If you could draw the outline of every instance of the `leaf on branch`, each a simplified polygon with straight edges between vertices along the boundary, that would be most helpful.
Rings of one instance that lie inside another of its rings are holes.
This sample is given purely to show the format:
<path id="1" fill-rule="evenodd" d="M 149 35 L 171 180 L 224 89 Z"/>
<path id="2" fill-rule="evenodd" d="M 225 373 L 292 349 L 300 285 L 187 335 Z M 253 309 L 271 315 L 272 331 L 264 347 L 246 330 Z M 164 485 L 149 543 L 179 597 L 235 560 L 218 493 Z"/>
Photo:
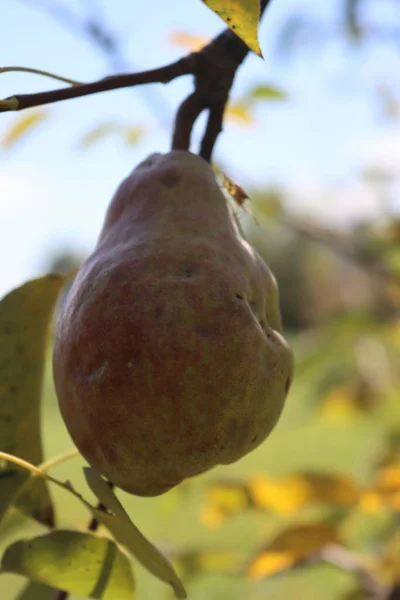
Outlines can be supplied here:
<path id="1" fill-rule="evenodd" d="M 179 47 L 190 52 L 196 52 L 200 50 L 207 44 L 210 42 L 210 38 L 206 36 L 193 34 L 185 32 L 181 32 L 177 31 L 170 34 L 169 39 L 170 43 L 175 46 Z"/>
<path id="2" fill-rule="evenodd" d="M 129 560 L 116 545 L 114 541 L 91 534 L 74 531 L 59 530 L 44 535 L 25 540 L 17 541 L 7 548 L 3 556 L 1 564 L 1 572 L 18 574 L 27 577 L 32 580 L 75 594 L 92 598 L 101 598 L 105 600 L 131 600 L 134 596 L 135 583 Z"/>
<path id="3" fill-rule="evenodd" d="M 110 514 L 99 508 L 93 506 L 82 497 L 73 487 L 69 481 L 63 482 L 49 475 L 43 470 L 26 461 L 8 453 L 0 452 L 0 459 L 5 465 L 9 463 L 29 472 L 35 477 L 49 481 L 70 493 L 86 506 L 94 517 L 111 532 L 116 540 L 130 550 L 143 566 L 160 579 L 171 585 L 177 598 L 182 599 L 187 597 L 185 589 L 169 562 L 141 533 L 132 522 L 115 495 L 104 480 L 92 469 L 88 468 L 84 470 L 87 481 L 93 492 L 114 514 Z"/>
<path id="4" fill-rule="evenodd" d="M 93 468 L 85 468 L 84 473 L 88 484 L 92 491 L 97 497 L 113 514 L 109 514 L 103 511 L 97 510 L 93 513 L 98 519 L 104 525 L 111 531 L 117 541 L 128 548 L 141 564 L 155 576 L 165 582 L 171 585 L 177 598 L 186 598 L 186 592 L 182 584 L 169 561 L 158 551 L 136 527 L 131 520 L 117 497 L 101 476 Z"/>
<path id="5" fill-rule="evenodd" d="M 262 56 L 258 40 L 258 27 L 260 19 L 260 0 L 202 0 L 210 9 L 218 15 L 237 36 L 243 40 L 250 49 L 258 55 Z"/>
<path id="6" fill-rule="evenodd" d="M 326 546 L 338 542 L 338 533 L 336 528 L 323 522 L 317 522 L 292 527 L 283 531 L 274 538 L 272 542 L 265 547 L 254 556 L 247 570 L 248 577 L 255 579 L 267 577 L 292 567 L 311 557 Z"/>
<path id="7" fill-rule="evenodd" d="M 4 150 L 8 150 L 13 147 L 36 128 L 42 124 L 49 117 L 49 111 L 42 109 L 34 109 L 14 119 L 9 127 L 4 134 L 0 141 L 0 148 Z"/>
<path id="8" fill-rule="evenodd" d="M 46 346 L 48 338 L 48 330 L 57 297 L 64 281 L 64 276 L 51 274 L 44 277 L 30 281 L 5 296 L 0 303 L 0 450 L 23 458 L 36 465 L 42 462 L 43 458 L 40 425 L 40 406 Z M 38 480 L 30 484 L 18 499 L 17 504 L 23 511 L 47 525 L 53 525 L 53 510 L 51 501 L 45 482 Z M 30 475 L 18 470 L 6 463 L 0 462 L 0 520 L 8 508 L 14 501 L 17 494 Z"/>

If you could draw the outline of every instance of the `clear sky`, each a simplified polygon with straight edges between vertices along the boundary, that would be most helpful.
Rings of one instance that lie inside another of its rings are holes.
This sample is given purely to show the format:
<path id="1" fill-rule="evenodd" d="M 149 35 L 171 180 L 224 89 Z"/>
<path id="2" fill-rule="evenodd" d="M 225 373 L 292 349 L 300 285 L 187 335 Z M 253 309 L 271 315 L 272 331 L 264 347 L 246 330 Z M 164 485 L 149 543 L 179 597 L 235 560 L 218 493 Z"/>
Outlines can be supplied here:
<path id="1" fill-rule="evenodd" d="M 233 91 L 233 99 L 238 98 L 255 83 L 271 83 L 283 87 L 291 97 L 286 103 L 260 105 L 256 111 L 256 125 L 247 128 L 228 121 L 217 145 L 216 156 L 230 176 L 245 187 L 278 183 L 288 188 L 288 198 L 295 208 L 307 209 L 309 213 L 338 223 L 362 215 L 373 216 L 379 213 L 376 197 L 359 182 L 358 175 L 371 162 L 400 170 L 400 126 L 387 123 L 382 117 L 374 91 L 377 85 L 391 83 L 400 74 L 400 51 L 388 43 L 366 44 L 360 49 L 353 48 L 339 37 L 308 51 L 300 51 L 296 59 L 289 61 L 278 60 L 275 50 L 277 35 L 282 23 L 297 12 L 321 20 L 338 29 L 341 0 L 273 0 L 260 28 L 260 39 L 265 61 L 250 55 L 239 72 Z M 85 254 L 93 248 L 108 203 L 118 183 L 143 158 L 153 151 L 168 151 L 172 117 L 178 104 L 191 89 L 191 79 L 185 78 L 166 85 L 116 91 L 61 103 L 49 107 L 48 121 L 9 151 L 0 151 L 0 295 L 29 278 L 42 273 L 47 256 L 59 247 L 75 246 Z M 185 52 L 171 43 L 169 33 L 179 31 L 208 36 L 216 35 L 223 27 L 222 22 L 199 0 L 156 0 L 147 3 L 133 0 L 65 0 L 64 4 L 55 0 L 0 0 L 0 66 L 22 66 L 40 68 L 83 81 L 95 80 L 112 72 L 111 63 L 92 43 L 55 20 L 39 6 L 65 6 L 79 17 L 94 5 L 101 4 L 108 27 L 120 36 L 125 57 L 135 71 L 170 63 Z M 144 126 L 148 133 L 140 145 L 128 149 L 118 139 L 110 138 L 87 150 L 78 147 L 78 140 L 92 128 L 109 120 Z M 0 97 L 49 89 L 59 84 L 33 74 L 0 74 Z M 393 0 L 370 1 L 370 15 L 385 23 L 394 24 Z M 16 117 L 18 113 L 0 114 L 0 139 Z"/>

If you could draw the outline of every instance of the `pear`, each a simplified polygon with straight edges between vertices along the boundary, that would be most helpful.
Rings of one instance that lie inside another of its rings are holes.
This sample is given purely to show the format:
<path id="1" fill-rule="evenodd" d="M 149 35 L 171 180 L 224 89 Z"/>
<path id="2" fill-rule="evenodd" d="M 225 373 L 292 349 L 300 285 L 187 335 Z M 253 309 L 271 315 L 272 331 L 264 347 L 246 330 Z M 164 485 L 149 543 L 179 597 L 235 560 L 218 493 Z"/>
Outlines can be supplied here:
<path id="1" fill-rule="evenodd" d="M 293 374 L 293 354 L 282 335 L 277 284 L 267 265 L 241 235 L 234 214 L 220 189 L 211 166 L 197 155 L 184 151 L 172 151 L 166 154 L 152 154 L 121 183 L 110 204 L 96 248 L 79 270 L 69 294 L 57 326 L 53 361 L 55 386 L 63 419 L 79 451 L 92 466 L 120 488 L 139 496 L 155 496 L 163 493 L 187 479 L 219 465 L 232 463 L 256 448 L 270 433 L 280 417 Z"/>

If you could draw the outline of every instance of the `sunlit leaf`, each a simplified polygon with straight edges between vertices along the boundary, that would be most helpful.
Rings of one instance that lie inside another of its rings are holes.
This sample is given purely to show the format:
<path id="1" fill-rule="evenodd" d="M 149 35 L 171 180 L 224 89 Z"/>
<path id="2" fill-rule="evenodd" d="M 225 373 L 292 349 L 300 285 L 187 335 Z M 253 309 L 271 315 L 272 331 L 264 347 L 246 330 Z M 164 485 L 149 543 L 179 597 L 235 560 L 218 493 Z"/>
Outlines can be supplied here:
<path id="1" fill-rule="evenodd" d="M 338 535 L 337 528 L 323 522 L 317 522 L 315 523 L 305 524 L 286 529 L 276 536 L 273 541 L 256 554 L 250 564 L 247 571 L 248 577 L 257 579 L 268 576 L 288 568 L 312 556 L 326 546 L 338 542 Z"/>
<path id="2" fill-rule="evenodd" d="M 123 140 L 126 146 L 133 146 L 139 143 L 142 139 L 145 133 L 145 128 L 142 126 L 129 125 L 112 121 L 103 123 L 88 131 L 80 140 L 79 145 L 82 149 L 87 149 L 100 142 L 110 135 L 114 135 Z"/>
<path id="3" fill-rule="evenodd" d="M 146 539 L 131 521 L 116 496 L 110 489 L 105 481 L 92 469 L 88 468 L 84 470 L 88 483 L 94 493 L 113 513 L 109 513 L 100 508 L 95 507 L 88 502 L 75 490 L 70 482 L 62 482 L 27 461 L 0 451 L 0 460 L 6 464 L 10 463 L 38 478 L 46 480 L 65 490 L 82 502 L 95 518 L 111 532 L 116 540 L 128 548 L 137 559 L 151 572 L 160 579 L 170 584 L 174 591 L 177 598 L 186 598 L 186 592 L 168 560 Z"/>
<path id="4" fill-rule="evenodd" d="M 272 85 L 264 85 L 260 84 L 251 89 L 248 95 L 251 98 L 259 100 L 272 101 L 280 101 L 288 99 L 288 94 L 282 89 L 276 86 Z"/>
<path id="5" fill-rule="evenodd" d="M 255 505 L 259 507 L 281 513 L 290 513 L 297 510 L 306 504 L 311 500 L 311 493 L 307 482 L 299 475 L 288 476 L 279 480 L 275 480 L 263 475 L 253 477 L 249 480 L 248 484 L 251 496 Z"/>
<path id="6" fill-rule="evenodd" d="M 141 126 L 127 126 L 125 127 L 121 127 L 121 134 L 123 138 L 126 145 L 130 147 L 136 145 L 143 139 L 145 132 L 145 128 Z"/>
<path id="7" fill-rule="evenodd" d="M 224 115 L 227 120 L 230 120 L 244 126 L 250 126 L 254 125 L 255 121 L 254 115 L 252 114 L 251 110 L 247 105 L 243 103 L 238 102 L 236 103 L 229 103 L 227 107 Z"/>
<path id="8" fill-rule="evenodd" d="M 0 303 L 0 451 L 14 454 L 38 465 L 43 459 L 40 425 L 40 405 L 45 354 L 48 337 L 48 330 L 56 300 L 65 278 L 60 275 L 49 275 L 30 281 L 5 296 Z M 53 524 L 53 509 L 45 482 L 38 480 L 28 487 L 19 499 L 18 504 L 23 510 L 37 519 L 49 525 Z M 26 473 L 0 462 L 0 519 L 28 477 Z"/>
<path id="9" fill-rule="evenodd" d="M 101 510 L 97 513 L 102 523 L 108 527 L 118 541 L 127 547 L 142 565 L 158 578 L 171 585 L 175 593 L 178 598 L 186 598 L 186 592 L 182 584 L 169 561 L 148 541 L 132 522 L 116 496 L 107 484 L 103 478 L 90 468 L 85 468 L 84 471 L 87 482 L 93 492 L 108 509 L 112 511 L 113 515 L 105 513 L 101 514 Z"/>
<path id="10" fill-rule="evenodd" d="M 106 136 L 119 130 L 119 124 L 115 122 L 109 121 L 98 125 L 87 132 L 80 140 L 79 145 L 81 148 L 86 149 L 103 140 Z"/>
<path id="11" fill-rule="evenodd" d="M 41 536 L 16 542 L 6 549 L 1 564 L 1 572 L 19 574 L 41 583 L 72 593 L 93 598 L 101 598 L 105 600 L 132 600 L 135 586 L 130 564 L 126 556 L 119 550 L 114 541 L 87 533 L 59 530 Z"/>
<path id="12" fill-rule="evenodd" d="M 36 128 L 43 123 L 49 117 L 49 112 L 45 109 L 32 109 L 15 118 L 5 132 L 0 140 L 0 148 L 7 150 L 13 147 Z"/>
<path id="13" fill-rule="evenodd" d="M 210 40 L 210 38 L 202 35 L 198 35 L 180 31 L 176 31 L 178 32 L 173 32 L 169 35 L 169 39 L 172 44 L 190 52 L 194 52 L 198 51 L 206 45 Z"/>
<path id="14" fill-rule="evenodd" d="M 245 42 L 250 49 L 261 57 L 261 52 L 258 40 L 258 26 L 260 18 L 260 4 L 259 0 L 202 0 L 206 5 L 225 21 L 229 28 Z"/>

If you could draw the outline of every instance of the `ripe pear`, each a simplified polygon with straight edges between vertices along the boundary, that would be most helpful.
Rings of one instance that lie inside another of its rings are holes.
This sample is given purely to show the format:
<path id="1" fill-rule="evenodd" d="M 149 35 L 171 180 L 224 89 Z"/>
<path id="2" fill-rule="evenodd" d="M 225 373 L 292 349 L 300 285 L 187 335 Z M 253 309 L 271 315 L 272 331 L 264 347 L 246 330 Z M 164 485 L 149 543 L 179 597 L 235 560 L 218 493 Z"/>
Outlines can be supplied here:
<path id="1" fill-rule="evenodd" d="M 235 218 L 209 164 L 197 155 L 183 151 L 172 151 L 166 154 L 152 154 L 121 183 L 110 204 L 96 248 L 80 269 L 71 289 L 58 324 L 54 352 L 54 380 L 62 416 L 76 446 L 89 463 L 117 486 L 135 495 L 152 496 L 162 494 L 182 481 L 219 465 L 232 463 L 256 448 L 269 434 L 279 419 L 291 381 L 293 368 L 292 352 L 281 334 L 278 290 L 274 277 L 262 259 L 242 237 Z"/>

